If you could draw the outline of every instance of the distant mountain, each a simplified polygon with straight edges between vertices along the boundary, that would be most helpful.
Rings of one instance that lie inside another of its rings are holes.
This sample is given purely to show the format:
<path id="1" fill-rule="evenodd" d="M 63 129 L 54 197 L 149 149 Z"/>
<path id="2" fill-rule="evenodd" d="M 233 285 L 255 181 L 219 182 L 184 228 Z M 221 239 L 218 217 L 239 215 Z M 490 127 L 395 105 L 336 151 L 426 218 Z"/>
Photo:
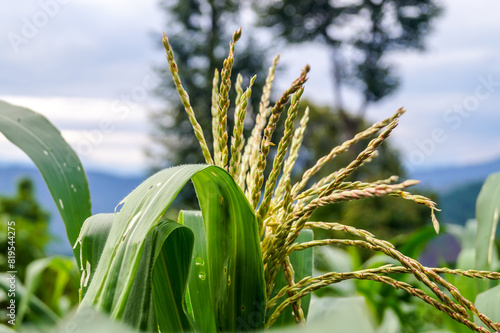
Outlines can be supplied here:
<path id="1" fill-rule="evenodd" d="M 426 169 L 417 170 L 410 175 L 410 179 L 416 179 L 421 181 L 420 186 L 430 188 L 439 193 L 443 193 L 453 188 L 467 183 L 478 182 L 482 183 L 491 173 L 500 172 L 500 158 L 487 162 L 457 167 L 455 166 Z"/>
<path id="2" fill-rule="evenodd" d="M 451 223 L 464 225 L 467 220 L 475 218 L 476 214 L 476 200 L 484 181 L 475 181 L 454 187 L 449 190 L 444 192 L 439 195 L 439 205 L 442 210 L 440 220 L 445 223 Z"/>
<path id="3" fill-rule="evenodd" d="M 476 200 L 483 183 L 489 175 L 496 172 L 500 172 L 500 158 L 494 160 L 482 163 L 457 167 L 455 166 L 418 170 L 411 174 L 409 178 L 420 180 L 421 184 L 419 186 L 430 189 L 438 193 L 439 199 L 438 205 L 442 210 L 440 217 L 441 222 L 460 224 L 464 224 L 468 219 L 475 218 L 475 210 Z"/>
<path id="4" fill-rule="evenodd" d="M 51 218 L 50 226 L 51 232 L 59 240 L 50 247 L 49 252 L 54 253 L 58 253 L 71 254 L 71 248 L 68 242 L 64 225 L 45 183 L 39 172 L 35 167 L 23 166 L 0 166 L 0 195 L 11 195 L 15 194 L 18 180 L 24 177 L 28 177 L 34 181 L 37 200 L 45 210 L 49 211 Z M 113 212 L 116 205 L 146 178 L 137 176 L 122 177 L 104 173 L 89 171 L 87 174 L 91 196 L 92 208 L 92 214 Z"/>
<path id="5" fill-rule="evenodd" d="M 448 222 L 462 224 L 468 219 L 475 216 L 475 201 L 483 182 L 489 174 L 500 171 L 500 159 L 485 163 L 459 167 L 452 167 L 418 170 L 409 176 L 410 178 L 421 180 L 422 187 L 430 188 L 439 194 L 439 207 L 443 209 L 441 216 L 442 222 Z M 65 232 L 65 228 L 55 205 L 39 172 L 35 167 L 4 165 L 0 164 L 0 195 L 11 195 L 15 193 L 17 181 L 23 177 L 28 177 L 34 180 L 37 198 L 40 203 L 51 215 L 51 231 L 60 241 L 50 247 L 50 252 L 70 254 L 71 249 Z M 122 177 L 106 173 L 90 171 L 87 175 L 90 188 L 93 214 L 100 213 L 113 212 L 116 205 L 147 177 L 136 176 Z"/>

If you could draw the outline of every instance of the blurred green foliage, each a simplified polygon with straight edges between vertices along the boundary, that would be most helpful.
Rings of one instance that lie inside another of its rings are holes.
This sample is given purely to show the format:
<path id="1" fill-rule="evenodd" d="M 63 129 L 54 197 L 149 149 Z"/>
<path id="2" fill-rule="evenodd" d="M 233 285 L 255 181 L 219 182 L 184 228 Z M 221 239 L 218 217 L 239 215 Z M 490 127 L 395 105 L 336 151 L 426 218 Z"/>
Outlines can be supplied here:
<path id="1" fill-rule="evenodd" d="M 335 284 L 315 293 L 311 307 L 312 315 L 314 310 L 314 304 L 320 300 L 320 304 L 331 306 L 337 302 L 344 300 L 348 307 L 350 298 L 362 296 L 364 306 L 363 317 L 358 320 L 369 321 L 370 332 L 391 333 L 411 333 L 424 332 L 443 327 L 444 315 L 439 311 L 405 292 L 379 282 L 364 280 L 350 280 Z M 339 272 L 345 272 L 372 268 L 387 264 L 396 264 L 398 263 L 382 254 L 376 254 L 368 260 L 363 260 L 359 253 L 351 248 L 341 249 L 329 247 L 317 248 L 315 254 L 317 274 L 322 274 L 332 269 Z M 388 274 L 393 278 L 423 288 L 422 284 L 409 274 Z M 347 325 L 342 317 L 331 313 L 327 316 L 318 320 L 329 318 L 330 322 L 343 326 Z M 426 228 L 416 232 L 415 235 L 426 232 Z M 308 325 L 315 320 L 312 316 L 308 321 Z"/>
<path id="2" fill-rule="evenodd" d="M 334 284 L 314 294 L 320 298 L 323 306 L 337 302 L 343 298 L 348 306 L 351 298 L 362 295 L 365 301 L 366 307 L 363 315 L 371 319 L 371 332 L 383 333 L 458 332 L 470 332 L 463 325 L 416 298 L 401 290 L 395 290 L 392 286 L 368 280 L 352 280 Z M 486 246 L 491 239 L 491 232 L 482 239 L 478 234 L 478 221 L 471 219 L 464 226 L 455 224 L 443 224 L 441 233 L 452 235 L 460 244 L 461 249 L 455 262 L 441 262 L 440 266 L 455 269 L 487 269 L 498 272 L 500 268 L 498 236 L 489 260 L 490 266 L 485 268 L 479 267 L 476 253 Z M 367 259 L 354 248 L 341 249 L 329 247 L 315 249 L 315 263 L 316 275 L 330 271 L 345 272 L 378 267 L 385 264 L 400 264 L 394 260 L 382 254 L 378 253 Z M 460 275 L 444 274 L 445 279 L 456 287 L 462 295 L 475 304 L 482 313 L 486 313 L 493 321 L 498 321 L 500 314 L 498 307 L 499 284 L 498 280 L 476 279 Z M 432 227 L 428 226 L 419 229 L 412 233 L 397 237 L 393 243 L 397 245 L 397 249 L 407 256 L 417 259 L 431 240 L 439 240 Z M 486 210 L 498 209 L 500 190 L 500 174 L 495 174 L 488 178 L 481 188 L 482 197 L 477 197 L 477 216 L 485 215 Z M 400 281 L 409 283 L 420 289 L 427 288 L 411 274 L 389 274 Z M 330 312 L 328 316 L 333 324 L 345 319 Z M 498 225 L 498 215 L 492 214 L 493 221 L 482 221 L 487 225 Z M 314 298 L 310 308 L 314 311 Z M 482 324 L 478 320 L 475 324 Z"/>
<path id="3" fill-rule="evenodd" d="M 47 257 L 46 248 L 53 238 L 49 231 L 49 215 L 39 204 L 36 199 L 33 182 L 25 177 L 18 182 L 16 194 L 11 197 L 5 196 L 0 198 L 0 272 L 16 271 L 16 292 L 17 318 L 20 322 L 23 316 L 23 328 L 40 329 L 44 324 L 53 323 L 55 318 L 65 316 L 78 301 L 79 277 L 79 270 L 74 259 L 63 257 Z M 12 270 L 8 265 L 7 249 L 11 246 L 8 231 L 8 225 L 11 221 L 15 222 L 15 252 L 15 266 Z M 5 286 L 2 281 L 0 288 L 0 306 L 2 318 L 2 323 L 7 318 L 4 313 L 8 302 Z"/>
<path id="4" fill-rule="evenodd" d="M 45 248 L 52 238 L 49 232 L 48 226 L 49 222 L 49 214 L 39 206 L 34 194 L 34 187 L 33 183 L 30 179 L 24 178 L 19 181 L 17 187 L 17 193 L 12 197 L 0 197 L 0 271 L 9 271 L 7 264 L 7 249 L 8 245 L 7 230 L 7 223 L 11 221 L 15 222 L 15 235 L 16 269 L 19 278 L 24 279 L 26 266 L 34 260 L 46 256 Z"/>

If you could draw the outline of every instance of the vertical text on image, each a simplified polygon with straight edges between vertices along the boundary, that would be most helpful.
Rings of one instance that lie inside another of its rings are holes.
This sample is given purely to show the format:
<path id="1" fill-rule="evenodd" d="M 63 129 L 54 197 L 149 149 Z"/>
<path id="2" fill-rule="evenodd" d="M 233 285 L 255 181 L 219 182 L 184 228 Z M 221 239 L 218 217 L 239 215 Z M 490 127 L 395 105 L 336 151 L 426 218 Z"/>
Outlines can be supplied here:
<path id="1" fill-rule="evenodd" d="M 8 284 L 9 288 L 7 294 L 8 298 L 7 313 L 8 323 L 13 326 L 15 325 L 16 317 L 16 273 L 17 275 L 16 266 L 16 237 L 15 222 L 10 220 L 7 224 L 7 259 L 8 267 L 7 276 Z"/>

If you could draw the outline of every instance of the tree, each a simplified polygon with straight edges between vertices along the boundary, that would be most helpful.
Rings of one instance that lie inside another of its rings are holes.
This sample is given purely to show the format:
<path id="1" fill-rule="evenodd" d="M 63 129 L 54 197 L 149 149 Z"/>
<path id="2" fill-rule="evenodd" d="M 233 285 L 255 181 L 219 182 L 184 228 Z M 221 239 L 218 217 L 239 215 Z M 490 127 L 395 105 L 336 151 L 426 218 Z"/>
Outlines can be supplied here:
<path id="1" fill-rule="evenodd" d="M 230 36 L 241 24 L 240 2 L 231 0 L 206 0 L 170 1 L 164 0 L 159 3 L 167 15 L 166 33 L 174 50 L 183 86 L 190 95 L 190 100 L 199 122 L 204 129 L 211 128 L 211 114 L 210 107 L 212 82 L 215 68 L 221 68 L 223 60 L 227 55 Z M 154 128 L 152 136 L 158 149 L 147 151 L 156 169 L 167 166 L 188 163 L 201 163 L 203 159 L 198 143 L 192 133 L 192 128 L 185 114 L 172 81 L 168 66 L 158 70 L 163 82 L 157 94 L 168 102 L 168 108 L 150 115 Z M 257 48 L 250 34 L 247 30 L 243 39 L 236 44 L 236 54 L 233 72 L 242 74 L 244 81 L 243 85 L 247 85 L 251 76 L 258 74 L 252 90 L 257 91 L 262 89 L 265 79 L 267 66 L 264 61 L 265 53 Z M 254 97 L 251 102 L 255 110 L 258 105 L 258 100 Z M 210 147 L 211 134 L 204 133 Z M 231 117 L 227 124 L 231 125 Z M 252 114 L 251 106 L 248 113 Z M 228 116 L 233 115 L 229 111 Z"/>
<path id="2" fill-rule="evenodd" d="M 309 133 L 305 138 L 304 145 L 309 152 L 309 161 L 314 161 L 326 154 L 332 142 L 339 143 L 352 137 L 364 127 L 364 117 L 368 106 L 391 94 L 397 89 L 399 81 L 393 65 L 389 61 L 389 56 L 397 51 L 410 50 L 424 50 L 424 38 L 429 34 L 432 21 L 438 16 L 440 9 L 434 0 L 412 0 L 408 1 L 386 0 L 363 0 L 355 1 L 301 0 L 265 1 L 255 1 L 254 7 L 259 15 L 259 25 L 274 29 L 275 36 L 286 43 L 295 44 L 307 42 L 318 42 L 326 45 L 330 52 L 333 84 L 334 112 L 328 106 L 323 108 L 311 106 Z M 413 217 L 407 221 L 397 220 L 399 212 L 395 211 L 391 199 L 385 198 L 381 200 L 374 200 L 371 206 L 364 205 L 362 211 L 357 203 L 350 203 L 319 211 L 317 218 L 326 218 L 343 221 L 349 224 L 354 223 L 359 227 L 368 227 L 358 223 L 374 223 L 370 229 L 385 237 L 391 237 L 401 232 L 408 232 L 423 224 L 426 219 L 417 208 L 404 215 Z M 365 181 L 388 177 L 393 174 L 404 175 L 403 169 L 397 151 L 385 145 L 380 151 L 380 156 L 370 163 L 365 174 L 362 170 L 351 178 Z M 357 113 L 353 114 L 345 111 L 354 107 L 343 103 L 342 93 L 345 87 L 350 87 L 357 91 L 361 97 L 362 102 Z M 358 154 L 367 141 L 352 146 L 349 152 L 331 162 L 333 171 L 344 166 Z M 311 162 L 305 161 L 306 166 Z"/>
<path id="3" fill-rule="evenodd" d="M 180 74 L 198 119 L 204 129 L 210 128 L 211 115 L 209 102 L 211 98 L 211 84 L 214 70 L 221 65 L 227 51 L 226 43 L 230 40 L 231 26 L 239 15 L 237 10 L 241 8 L 236 1 L 189 1 L 161 2 L 169 20 L 167 34 L 175 52 Z M 162 167 L 166 160 L 169 164 L 196 163 L 203 161 L 198 144 L 192 133 L 192 128 L 184 111 L 171 80 L 167 67 L 160 72 L 164 80 L 162 93 L 172 106 L 151 117 L 159 135 L 156 139 L 162 149 L 162 153 L 155 156 L 156 167 Z M 328 108 L 321 108 L 311 105 L 311 118 L 304 144 L 310 158 L 301 161 L 306 168 L 311 162 L 328 153 L 333 144 L 339 144 L 353 133 L 357 132 L 365 123 L 361 117 L 355 117 L 342 111 L 333 115 Z M 404 173 L 396 151 L 390 148 L 381 147 L 381 158 L 376 159 L 371 167 L 356 173 L 353 179 L 371 180 Z M 243 72 L 247 78 L 254 73 L 262 71 L 263 59 L 267 54 L 262 50 L 255 49 L 255 43 L 237 44 L 236 60 L 234 72 Z M 311 13 L 319 16 L 324 9 L 326 15 L 355 15 L 354 9 L 346 9 L 341 14 L 334 11 L 327 12 L 329 4 L 325 3 L 315 6 L 313 1 L 304 1 L 296 4 L 292 1 L 284 1 L 293 7 L 282 6 L 276 2 L 274 15 L 289 15 L 294 9 L 298 13 Z M 279 26 L 288 22 L 280 21 L 274 22 L 281 31 L 280 35 L 290 38 L 299 34 L 298 42 L 308 40 L 309 29 L 304 16 L 294 14 L 290 16 L 305 21 L 291 24 L 285 29 Z M 334 168 L 328 168 L 330 171 L 344 166 L 355 157 L 359 148 L 365 141 L 334 161 Z M 424 220 L 416 218 L 416 224 L 408 225 L 407 231 L 414 229 L 415 225 L 422 224 Z M 345 85 L 348 74 L 344 72 L 345 76 L 340 82 Z M 205 132 L 205 139 L 210 140 L 211 135 Z M 182 199 L 186 204 L 185 198 L 191 198 L 191 192 Z M 386 225 L 380 226 L 386 229 L 392 222 L 388 221 Z M 342 209 L 342 216 L 348 213 L 347 209 Z M 246 47 L 241 46 L 253 45 L 251 51 Z M 259 91 L 259 87 L 254 85 L 254 91 Z M 358 14 L 362 12 L 361 8 L 356 8 Z M 333 23 L 338 24 L 340 19 L 335 19 Z M 349 130 L 344 132 L 346 122 Z M 264 79 L 265 75 L 260 74 L 259 78 Z M 260 20 L 268 20 L 265 15 Z M 377 209 L 371 209 L 372 214 Z"/>
<path id="4" fill-rule="evenodd" d="M 326 45 L 330 51 L 335 103 L 335 108 L 339 113 L 343 122 L 349 129 L 349 134 L 356 133 L 359 124 L 364 115 L 369 104 L 379 101 L 392 93 L 398 88 L 399 80 L 387 57 L 397 51 L 413 49 L 420 50 L 424 49 L 424 40 L 430 29 L 432 21 L 437 17 L 441 10 L 435 0 L 412 0 L 408 1 L 392 0 L 331 1 L 325 0 L 287 0 L 270 2 L 261 0 L 256 2 L 255 7 L 260 16 L 259 25 L 274 28 L 276 36 L 289 43 L 318 42 Z M 361 95 L 362 102 L 356 118 L 347 116 L 342 98 L 342 89 L 346 86 L 353 88 Z"/>
<path id="5" fill-rule="evenodd" d="M 7 223 L 13 221 L 15 230 L 16 268 L 19 277 L 23 280 L 26 266 L 32 261 L 45 256 L 45 247 L 51 239 L 48 228 L 49 214 L 40 207 L 34 196 L 34 187 L 31 179 L 21 179 L 18 184 L 17 194 L 13 197 L 0 197 L 0 228 L 2 237 L 0 240 L 0 267 L 2 271 L 9 271 L 6 258 L 8 243 Z"/>

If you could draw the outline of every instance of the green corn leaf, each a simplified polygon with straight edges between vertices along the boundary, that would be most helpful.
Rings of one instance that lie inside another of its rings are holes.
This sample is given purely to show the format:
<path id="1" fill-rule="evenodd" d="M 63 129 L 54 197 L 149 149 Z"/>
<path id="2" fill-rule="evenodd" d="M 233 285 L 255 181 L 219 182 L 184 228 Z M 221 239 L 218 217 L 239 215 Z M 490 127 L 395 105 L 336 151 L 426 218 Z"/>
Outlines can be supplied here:
<path id="1" fill-rule="evenodd" d="M 189 277 L 188 290 L 190 313 L 197 324 L 199 331 L 203 333 L 207 333 L 216 331 L 215 318 L 212 306 L 207 306 L 207 301 L 212 299 L 211 291 L 208 280 L 208 265 L 207 242 L 202 215 L 200 211 L 181 211 L 179 215 L 179 222 L 193 230 L 195 239 L 191 264 L 191 273 Z"/>
<path id="2" fill-rule="evenodd" d="M 184 297 L 186 290 L 194 239 L 193 233 L 190 229 L 172 221 L 168 222 L 161 221 L 154 229 L 151 235 L 153 248 L 154 260 L 152 281 L 154 306 L 158 327 L 161 332 L 176 332 L 185 331 L 190 332 L 194 330 L 194 326 L 191 319 L 186 314 L 184 302 Z M 130 302 L 128 308 L 132 308 L 131 314 L 133 314 L 136 306 Z M 144 283 L 136 284 L 137 286 L 144 287 Z"/>
<path id="3" fill-rule="evenodd" d="M 312 247 L 305 250 L 293 252 L 290 256 L 290 261 L 293 267 L 295 274 L 295 282 L 299 281 L 304 278 L 313 275 L 313 249 Z M 288 306 L 272 326 L 274 328 L 295 324 L 295 320 L 292 307 Z M 272 298 L 284 287 L 288 285 L 286 278 L 281 268 L 275 279 L 275 285 L 271 297 Z M 311 241 L 315 238 L 312 230 L 302 230 L 297 240 L 298 243 L 302 243 Z M 307 318 L 311 296 L 311 294 L 309 294 L 301 299 L 301 305 L 305 318 Z M 278 300 L 278 305 L 289 296 L 286 296 Z M 273 313 L 272 309 L 266 314 L 269 316 Z"/>
<path id="4" fill-rule="evenodd" d="M 97 267 L 111 228 L 115 215 L 114 213 L 109 213 L 107 214 L 97 214 L 90 217 L 83 224 L 78 242 L 80 243 L 81 253 L 80 251 L 81 265 L 80 299 L 85 296 L 88 286 L 94 274 Z"/>
<path id="5" fill-rule="evenodd" d="M 207 241 L 208 267 L 207 271 L 217 329 L 219 331 L 252 331 L 264 326 L 266 302 L 265 286 L 261 251 L 256 219 L 252 208 L 239 187 L 228 173 L 222 169 L 214 167 L 209 167 L 193 176 L 192 180 L 196 190 L 202 213 Z"/>
<path id="6" fill-rule="evenodd" d="M 482 313 L 489 317 L 493 322 L 498 323 L 500 322 L 500 285 L 495 287 L 481 293 L 476 297 L 475 305 L 480 313 Z M 484 325 L 479 318 L 475 317 L 475 323 L 484 327 Z"/>
<path id="7" fill-rule="evenodd" d="M 187 282 L 190 259 L 193 243 L 193 236 L 191 230 L 173 221 L 166 219 L 162 219 L 147 236 L 141 258 L 124 312 L 123 321 L 132 327 L 149 332 L 156 332 L 158 327 L 167 332 L 191 331 L 193 327 L 183 308 L 183 297 Z M 92 280 L 112 226 L 115 214 L 98 214 L 86 220 L 80 237 L 82 252 L 82 260 L 84 264 L 82 268 L 82 295 L 84 296 L 89 284 Z"/>
<path id="8" fill-rule="evenodd" d="M 471 249 L 474 254 L 476 250 L 477 224 L 477 219 L 470 219 L 466 221 L 465 226 L 450 223 L 445 225 L 446 232 L 454 236 L 459 242 L 462 250 L 467 249 Z M 470 268 L 471 266 L 466 267 Z"/>
<path id="9" fill-rule="evenodd" d="M 0 131 L 9 140 L 28 155 L 40 171 L 47 185 L 66 227 L 66 231 L 71 245 L 75 244 L 84 220 L 91 215 L 90 196 L 87 179 L 80 161 L 76 154 L 62 137 L 60 133 L 45 117 L 26 108 L 16 106 L 0 101 Z M 79 265 L 79 248 L 75 248 L 74 253 Z"/>
<path id="10" fill-rule="evenodd" d="M 500 212 L 500 173 L 496 173 L 489 176 L 482 187 L 476 202 L 476 215 L 478 224 L 477 228 L 476 243 L 476 269 L 481 270 L 491 270 L 494 252 L 495 238 Z M 489 281 L 478 281 L 479 291 L 483 291 L 489 288 Z"/>
<path id="11" fill-rule="evenodd" d="M 94 273 L 89 279 L 90 283 L 81 304 L 81 308 L 90 307 L 109 313 L 113 319 L 126 319 L 127 307 L 135 303 L 134 281 L 142 274 L 141 261 L 145 252 L 150 251 L 146 244 L 148 236 L 155 229 L 166 210 L 189 179 L 194 182 L 203 216 L 204 226 L 207 237 L 207 275 L 212 298 L 206 302 L 206 306 L 212 306 L 217 330 L 221 331 L 252 330 L 263 326 L 264 321 L 265 295 L 262 261 L 255 217 L 251 208 L 243 194 L 226 171 L 218 167 L 202 165 L 185 165 L 164 170 L 150 177 L 123 200 L 123 207 L 116 213 L 103 251 Z M 165 266 L 171 265 L 170 254 L 164 252 L 164 244 L 161 248 Z M 191 252 L 183 251 L 182 260 L 191 260 Z M 180 276 L 174 278 L 179 285 L 183 285 Z M 161 319 L 157 310 L 156 318 L 159 324 Z"/>

